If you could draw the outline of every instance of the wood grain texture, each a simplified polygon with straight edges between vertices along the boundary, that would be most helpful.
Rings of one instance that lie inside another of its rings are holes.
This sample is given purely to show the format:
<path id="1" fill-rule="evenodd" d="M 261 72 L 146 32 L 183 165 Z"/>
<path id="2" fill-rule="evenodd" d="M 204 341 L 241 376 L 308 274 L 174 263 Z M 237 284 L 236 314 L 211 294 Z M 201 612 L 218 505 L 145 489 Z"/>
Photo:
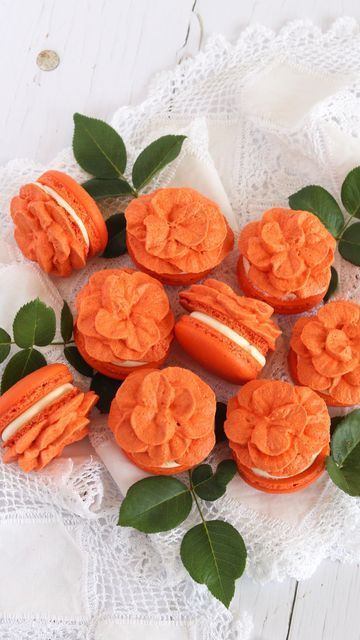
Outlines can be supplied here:
<path id="1" fill-rule="evenodd" d="M 325 29 L 337 16 L 352 15 L 360 19 L 360 0 L 210 0 L 91 0 L 0 0 L 0 70 L 3 90 L 0 106 L 0 162 L 19 157 L 29 157 L 44 163 L 71 142 L 73 111 L 79 111 L 106 119 L 121 104 L 136 103 L 144 97 L 148 83 L 154 73 L 174 65 L 185 56 L 195 54 L 206 36 L 219 31 L 233 40 L 246 25 L 259 22 L 276 30 L 289 20 L 308 17 Z M 233 607 L 240 612 L 247 611 L 254 616 L 254 640 L 358 640 L 358 596 L 360 588 L 360 572 L 358 568 L 325 562 L 311 580 L 298 584 L 292 580 L 260 586 L 245 578 L 239 582 Z M 36 65 L 36 56 L 43 49 L 55 49 L 60 57 L 59 68 L 50 72 L 40 71 Z"/>

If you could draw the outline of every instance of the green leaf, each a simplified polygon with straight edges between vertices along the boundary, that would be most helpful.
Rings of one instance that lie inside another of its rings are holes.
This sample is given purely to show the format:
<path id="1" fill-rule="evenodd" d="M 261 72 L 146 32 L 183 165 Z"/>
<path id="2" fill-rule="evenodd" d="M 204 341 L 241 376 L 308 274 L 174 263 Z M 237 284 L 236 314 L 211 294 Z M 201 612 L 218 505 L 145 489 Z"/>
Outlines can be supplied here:
<path id="1" fill-rule="evenodd" d="M 360 408 L 350 413 L 342 419 L 337 420 L 337 425 L 331 439 L 331 456 L 327 457 L 326 467 L 333 482 L 342 490 L 352 496 L 360 496 Z"/>
<path id="2" fill-rule="evenodd" d="M 100 412 L 105 414 L 109 413 L 111 403 L 123 381 L 119 380 L 111 379 L 107 377 L 100 373 L 96 373 L 93 377 L 91 382 L 90 389 L 94 391 L 99 397 L 97 404 L 97 408 Z"/>
<path id="3" fill-rule="evenodd" d="M 128 195 L 132 194 L 132 187 L 127 181 L 119 178 L 109 179 L 103 179 L 93 178 L 83 183 L 82 186 L 95 200 L 101 199 L 107 197 L 115 197 Z"/>
<path id="4" fill-rule="evenodd" d="M 178 156 L 181 150 L 182 145 L 186 137 L 181 135 L 166 135 L 154 141 L 141 152 L 135 161 L 132 172 L 132 177 L 133 183 L 136 189 L 140 190 L 153 179 L 153 177 Z"/>
<path id="5" fill-rule="evenodd" d="M 305 187 L 289 197 L 289 204 L 292 209 L 297 210 L 309 211 L 316 215 L 333 236 L 337 237 L 343 228 L 344 222 L 343 214 L 339 206 L 333 196 L 326 190 L 320 186 L 312 185 Z"/>
<path id="6" fill-rule="evenodd" d="M 0 363 L 1 363 L 6 359 L 9 354 L 11 347 L 11 337 L 4 329 L 0 328 Z"/>
<path id="7" fill-rule="evenodd" d="M 64 342 L 66 343 L 70 341 L 73 333 L 73 316 L 69 306 L 66 301 L 63 301 L 63 305 L 61 313 L 61 335 Z"/>
<path id="8" fill-rule="evenodd" d="M 115 178 L 122 177 L 126 167 L 126 149 L 123 141 L 120 135 L 109 125 L 104 121 L 76 113 L 74 115 L 74 122 L 75 126 L 73 140 L 73 149 L 74 155 L 79 165 L 86 171 L 97 178 Z"/>
<path id="9" fill-rule="evenodd" d="M 331 418 L 331 421 L 330 432 L 332 436 L 339 423 L 343 420 L 344 416 L 340 415 L 342 416 L 336 416 Z"/>
<path id="10" fill-rule="evenodd" d="M 216 443 L 228 440 L 227 439 L 224 429 L 224 423 L 226 419 L 227 405 L 221 402 L 217 402 L 216 406 L 215 423 L 215 427 Z"/>
<path id="11" fill-rule="evenodd" d="M 187 486 L 172 476 L 155 476 L 141 480 L 130 487 L 120 509 L 119 520 L 119 525 L 132 527 L 146 533 L 153 533 L 170 530 L 176 527 L 187 518 L 191 510 L 192 504 L 192 497 Z"/>
<path id="12" fill-rule="evenodd" d="M 14 320 L 13 325 L 14 340 L 19 347 L 26 348 L 31 347 L 34 345 L 45 346 L 51 343 L 55 335 L 56 329 L 56 319 L 54 311 L 51 307 L 46 306 L 38 297 L 36 299 L 24 305 L 17 313 Z"/>
<path id="13" fill-rule="evenodd" d="M 108 232 L 108 243 L 102 255 L 103 258 L 112 258 L 120 256 L 127 252 L 126 239 L 126 220 L 123 213 L 116 213 L 106 220 L 106 224 Z"/>
<path id="14" fill-rule="evenodd" d="M 1 393 L 3 393 L 11 387 L 18 381 L 34 371 L 46 365 L 46 360 L 42 353 L 32 348 L 28 348 L 18 352 L 13 356 L 11 358 L 7 364 L 4 371 L 1 382 Z"/>
<path id="15" fill-rule="evenodd" d="M 219 464 L 215 473 L 213 475 L 211 466 L 207 464 L 200 465 L 193 470 L 191 476 L 193 486 L 196 493 L 202 499 L 213 502 L 225 494 L 227 485 L 232 479 L 235 476 L 237 468 L 235 462 L 232 460 L 224 460 Z"/>
<path id="16" fill-rule="evenodd" d="M 205 584 L 214 597 L 221 601 L 228 608 L 233 597 L 235 588 L 235 580 L 243 574 L 245 568 L 247 553 L 243 539 L 236 529 L 229 523 L 219 520 L 215 520 L 202 523 L 190 529 L 185 535 L 182 542 L 180 552 L 182 561 L 193 580 L 201 584 Z"/>
<path id="17" fill-rule="evenodd" d="M 355 265 L 360 267 L 360 223 L 355 223 L 346 229 L 343 234 L 340 240 L 338 248 L 339 248 L 339 251 L 343 258 Z"/>
<path id="18" fill-rule="evenodd" d="M 93 373 L 93 369 L 83 358 L 75 346 L 68 346 L 64 348 L 64 354 L 67 360 L 72 366 L 75 369 L 81 374 L 87 377 L 92 377 Z"/>
<path id="19" fill-rule="evenodd" d="M 341 199 L 344 206 L 351 216 L 355 216 L 356 218 L 360 218 L 360 166 L 353 169 L 346 177 L 343 183 L 341 190 Z"/>
<path id="20" fill-rule="evenodd" d="M 323 299 L 324 303 L 326 303 L 333 295 L 336 291 L 338 287 L 338 274 L 335 268 L 331 266 L 331 277 L 328 289 Z"/>

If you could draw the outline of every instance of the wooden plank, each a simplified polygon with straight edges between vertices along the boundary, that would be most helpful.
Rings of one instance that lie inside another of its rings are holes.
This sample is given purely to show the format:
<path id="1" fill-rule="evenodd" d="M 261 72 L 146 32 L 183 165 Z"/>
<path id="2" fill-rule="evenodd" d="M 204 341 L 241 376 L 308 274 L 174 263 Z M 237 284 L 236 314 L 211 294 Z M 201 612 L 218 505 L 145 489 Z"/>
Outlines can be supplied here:
<path id="1" fill-rule="evenodd" d="M 360 640 L 359 619 L 360 570 L 358 565 L 343 565 L 326 560 L 319 568 L 312 578 L 299 583 L 291 622 L 286 640 Z M 283 637 L 279 634 L 279 640 Z"/>

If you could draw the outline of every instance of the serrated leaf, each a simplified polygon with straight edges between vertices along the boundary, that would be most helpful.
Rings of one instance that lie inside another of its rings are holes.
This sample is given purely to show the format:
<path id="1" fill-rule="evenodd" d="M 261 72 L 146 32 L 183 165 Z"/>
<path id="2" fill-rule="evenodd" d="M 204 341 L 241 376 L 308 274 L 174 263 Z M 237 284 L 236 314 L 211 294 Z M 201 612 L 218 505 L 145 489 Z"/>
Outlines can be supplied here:
<path id="1" fill-rule="evenodd" d="M 192 497 L 187 486 L 172 476 L 155 476 L 141 480 L 130 487 L 120 509 L 118 525 L 132 527 L 146 533 L 154 533 L 173 529 L 186 519 L 190 512 L 192 505 Z"/>
<path id="2" fill-rule="evenodd" d="M 223 460 L 218 466 L 215 473 L 213 475 L 211 466 L 207 464 L 200 465 L 193 470 L 191 476 L 193 486 L 197 495 L 204 500 L 213 502 L 225 494 L 227 485 L 235 475 L 237 470 L 236 463 L 232 460 Z"/>
<path id="3" fill-rule="evenodd" d="M 109 413 L 110 409 L 111 403 L 123 381 L 119 380 L 111 379 L 107 377 L 100 373 L 96 373 L 93 377 L 91 382 L 90 389 L 94 391 L 99 397 L 97 404 L 97 408 L 101 413 L 105 414 Z"/>
<path id="4" fill-rule="evenodd" d="M 180 551 L 182 562 L 192 578 L 198 583 L 205 584 L 214 597 L 221 601 L 228 608 L 234 595 L 235 585 L 235 580 L 243 574 L 245 568 L 247 553 L 243 539 L 236 529 L 229 523 L 219 520 L 202 523 L 190 529 L 185 535 L 182 542 Z"/>
<path id="5" fill-rule="evenodd" d="M 342 235 L 338 247 L 339 251 L 343 258 L 355 265 L 360 267 L 360 223 L 355 223 L 346 229 Z"/>
<path id="6" fill-rule="evenodd" d="M 68 346 L 64 348 L 64 354 L 67 360 L 71 365 L 75 369 L 81 374 L 87 377 L 92 377 L 93 373 L 93 369 L 83 358 L 75 346 Z"/>
<path id="7" fill-rule="evenodd" d="M 63 301 L 63 305 L 61 313 L 61 335 L 64 342 L 66 343 L 70 341 L 73 333 L 73 316 L 69 306 L 66 301 Z"/>
<path id="8" fill-rule="evenodd" d="M 309 211 L 317 216 L 333 236 L 337 237 L 343 228 L 344 222 L 344 216 L 338 204 L 333 196 L 326 190 L 320 186 L 315 185 L 311 185 L 305 187 L 289 197 L 289 204 L 292 209 L 297 210 Z"/>
<path id="9" fill-rule="evenodd" d="M 38 297 L 22 307 L 16 314 L 13 324 L 13 328 L 14 340 L 19 347 L 26 348 L 31 347 L 34 345 L 41 346 L 45 346 L 51 343 L 55 335 L 56 329 L 56 319 L 54 311 L 51 307 L 46 306 Z"/>
<path id="10" fill-rule="evenodd" d="M 217 402 L 216 404 L 215 425 L 215 429 L 216 443 L 228 440 L 227 439 L 224 429 L 224 425 L 226 418 L 227 409 L 227 405 L 221 402 Z"/>
<path id="11" fill-rule="evenodd" d="M 323 299 L 324 303 L 326 303 L 333 295 L 336 291 L 338 287 L 338 274 L 335 268 L 331 266 L 331 277 L 328 289 Z"/>
<path id="12" fill-rule="evenodd" d="M 118 197 L 132 194 L 132 187 L 126 180 L 116 179 L 105 179 L 93 178 L 83 183 L 82 186 L 95 200 L 101 199 L 107 197 Z"/>
<path id="13" fill-rule="evenodd" d="M 0 328 L 0 363 L 1 363 L 6 359 L 9 354 L 11 347 L 11 337 L 4 329 Z"/>
<path id="14" fill-rule="evenodd" d="M 103 258 L 111 258 L 118 257 L 127 252 L 126 239 L 126 220 L 123 213 L 116 213 L 106 220 L 106 224 L 108 232 L 108 243 L 102 255 Z"/>
<path id="15" fill-rule="evenodd" d="M 358 218 L 360 218 L 360 166 L 351 170 L 346 177 L 343 183 L 341 190 L 341 196 L 342 202 L 344 206 L 351 216 Z"/>
<path id="16" fill-rule="evenodd" d="M 179 155 L 181 148 L 186 136 L 178 135 L 167 135 L 159 138 L 146 147 L 139 155 L 135 161 L 132 172 L 132 177 L 133 183 L 136 189 L 140 190 L 153 179 L 155 175 L 161 171 L 164 167 L 172 161 Z"/>
<path id="17" fill-rule="evenodd" d="M 336 485 L 351 496 L 360 496 L 360 409 L 357 409 L 342 418 L 338 417 L 336 427 L 331 439 L 331 456 L 327 457 L 326 467 L 331 478 Z"/>
<path id="18" fill-rule="evenodd" d="M 123 141 L 121 137 L 110 125 L 103 121 L 98 119 L 75 113 L 74 120 L 73 152 L 78 164 L 86 171 L 97 178 L 115 178 L 122 177 L 126 167 L 126 149 Z"/>
<path id="19" fill-rule="evenodd" d="M 46 360 L 42 353 L 32 348 L 28 348 L 18 352 L 13 356 L 11 358 L 7 364 L 4 371 L 1 382 L 1 393 L 3 393 L 11 387 L 19 380 L 23 378 L 32 372 L 46 365 Z"/>

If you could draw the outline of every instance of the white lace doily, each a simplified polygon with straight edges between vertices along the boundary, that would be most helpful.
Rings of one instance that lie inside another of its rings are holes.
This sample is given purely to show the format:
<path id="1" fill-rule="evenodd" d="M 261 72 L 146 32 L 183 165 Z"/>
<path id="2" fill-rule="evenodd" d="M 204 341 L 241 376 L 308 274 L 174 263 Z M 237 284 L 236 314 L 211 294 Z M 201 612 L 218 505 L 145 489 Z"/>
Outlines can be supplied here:
<path id="1" fill-rule="evenodd" d="M 263 27 L 246 28 L 234 46 L 220 36 L 211 37 L 200 55 L 153 79 L 147 100 L 139 106 L 119 108 L 112 122 L 126 140 L 131 161 L 142 146 L 164 132 L 188 131 L 189 137 L 184 153 L 189 160 L 196 157 L 211 168 L 213 159 L 230 202 L 237 229 L 273 205 L 287 206 L 287 196 L 307 184 L 321 184 L 337 197 L 346 172 L 360 163 L 360 35 L 358 23 L 350 19 L 339 19 L 326 34 L 308 22 L 290 23 L 277 34 Z M 0 618 L 0 636 L 5 640 L 16 638 L 98 640 L 108 620 L 142 620 L 184 626 L 190 637 L 204 640 L 246 638 L 249 632 L 248 620 L 237 620 L 209 595 L 205 588 L 194 584 L 181 568 L 178 557 L 181 528 L 171 533 L 148 537 L 135 531 L 114 527 L 121 495 L 97 457 L 75 462 L 67 468 L 63 485 L 59 485 L 55 466 L 45 473 L 24 475 L 13 465 L 1 465 L 0 526 L 16 520 L 25 527 L 43 522 L 58 522 L 81 551 L 83 562 L 81 577 L 82 608 L 71 618 L 49 611 L 39 626 L 30 608 L 22 614 L 7 612 Z M 258 493 L 256 500 L 234 490 L 229 496 L 205 508 L 206 516 L 227 519 L 243 533 L 249 553 L 248 574 L 259 580 L 308 577 L 326 556 L 350 562 L 360 560 L 360 502 L 343 494 L 324 476 L 316 484 L 303 510 L 301 493 L 286 498 L 290 517 L 285 518 L 277 498 Z M 27 160 L 14 160 L 0 171 L 0 194 L 2 237 L 11 238 L 7 203 L 23 182 L 34 179 L 47 168 L 61 169 L 82 180 L 84 175 L 67 149 L 45 168 Z M 94 269 L 127 264 L 128 257 L 115 261 L 94 260 L 87 269 L 66 280 L 55 282 L 61 296 L 73 304 L 74 296 Z M 284 336 L 282 344 L 265 369 L 263 376 L 287 379 L 286 350 L 294 318 L 279 317 Z M 360 271 L 336 257 L 341 283 L 337 296 L 359 300 Z M 221 266 L 215 275 L 235 286 L 236 250 Z M 215 388 L 219 400 L 227 400 L 235 388 L 204 372 L 200 373 Z M 161 185 L 170 184 L 180 159 L 161 175 Z M 190 364 L 175 346 L 169 363 Z M 9 251 L 9 262 L 25 264 L 14 245 Z M 93 433 L 93 445 L 108 436 L 104 430 Z M 123 203 L 103 204 L 107 211 L 119 210 Z M 171 295 L 175 313 L 179 312 L 174 288 Z M 51 280 L 46 281 L 51 295 L 58 295 Z M 213 458 L 229 455 L 224 447 Z M 51 356 L 58 360 L 62 355 L 54 351 Z M 193 513 L 185 527 L 191 525 Z M 78 376 L 79 384 L 87 384 Z"/>

